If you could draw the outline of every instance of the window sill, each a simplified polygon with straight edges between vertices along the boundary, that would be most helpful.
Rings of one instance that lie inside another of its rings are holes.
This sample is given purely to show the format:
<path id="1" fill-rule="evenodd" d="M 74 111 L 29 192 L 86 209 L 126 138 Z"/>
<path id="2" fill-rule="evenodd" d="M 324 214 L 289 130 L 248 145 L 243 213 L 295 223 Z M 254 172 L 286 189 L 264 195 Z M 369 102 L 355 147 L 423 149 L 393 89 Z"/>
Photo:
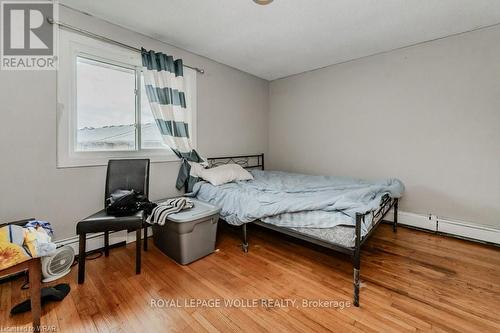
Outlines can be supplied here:
<path id="1" fill-rule="evenodd" d="M 150 163 L 166 163 L 179 162 L 180 160 L 177 156 L 173 154 L 163 155 L 140 154 L 126 153 L 120 155 L 104 157 L 97 157 L 87 156 L 83 157 L 77 156 L 79 157 L 58 158 L 56 167 L 57 169 L 76 168 L 92 167 L 101 166 L 107 166 L 109 160 L 116 159 L 137 159 L 146 158 L 150 159 Z M 86 155 L 84 153 L 78 155 Z"/>

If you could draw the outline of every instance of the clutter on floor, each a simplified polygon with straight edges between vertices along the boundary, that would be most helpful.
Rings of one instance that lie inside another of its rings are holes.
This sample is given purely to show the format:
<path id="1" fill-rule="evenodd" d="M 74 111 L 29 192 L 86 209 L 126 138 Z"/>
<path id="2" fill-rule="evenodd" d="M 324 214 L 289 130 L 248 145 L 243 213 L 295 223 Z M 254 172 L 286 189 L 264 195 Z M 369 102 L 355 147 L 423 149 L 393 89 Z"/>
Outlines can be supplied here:
<path id="1" fill-rule="evenodd" d="M 69 284 L 63 283 L 64 284 L 59 284 L 52 287 L 45 287 L 41 289 L 41 302 L 42 306 L 48 302 L 61 301 L 68 295 L 71 289 Z M 32 300 L 28 299 L 14 306 L 11 310 L 10 314 L 17 314 L 27 312 L 31 310 L 31 301 Z"/>

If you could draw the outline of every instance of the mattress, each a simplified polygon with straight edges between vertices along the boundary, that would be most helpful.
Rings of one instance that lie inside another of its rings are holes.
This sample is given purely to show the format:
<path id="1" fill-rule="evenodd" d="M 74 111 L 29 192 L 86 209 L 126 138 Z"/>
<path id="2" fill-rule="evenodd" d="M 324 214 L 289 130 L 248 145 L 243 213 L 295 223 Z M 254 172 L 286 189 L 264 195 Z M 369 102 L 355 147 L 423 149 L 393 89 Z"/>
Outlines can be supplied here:
<path id="1" fill-rule="evenodd" d="M 330 228 L 287 228 L 289 229 L 309 237 L 331 244 L 335 244 L 344 247 L 348 247 L 350 248 L 355 247 L 355 228 L 351 226 L 346 226 L 340 225 Z"/>
<path id="2" fill-rule="evenodd" d="M 273 226 L 269 228 L 281 231 L 287 229 L 300 234 L 332 244 L 336 244 L 346 247 L 353 247 L 355 237 L 355 214 L 361 214 L 378 209 L 384 197 L 399 198 L 404 190 L 404 186 L 398 179 L 388 179 L 377 181 L 369 181 L 342 177 L 320 176 L 315 176 L 273 171 L 252 170 L 253 180 L 236 182 L 215 186 L 205 182 L 195 184 L 193 193 L 198 199 L 212 204 L 221 208 L 221 218 L 230 224 L 238 226 L 249 222 L 260 221 Z M 361 225 L 361 236 L 367 235 L 372 225 L 372 214 L 368 214 Z"/>
<path id="3" fill-rule="evenodd" d="M 304 239 L 303 235 L 308 238 L 304 240 L 310 241 L 312 239 L 319 241 L 322 246 L 326 245 L 323 243 L 340 246 L 346 248 L 355 248 L 355 228 L 351 226 L 345 226 L 341 225 L 329 228 L 308 228 L 286 227 L 279 227 L 259 220 L 254 222 L 256 224 L 265 228 L 277 231 L 281 233 L 287 234 L 296 238 Z"/>

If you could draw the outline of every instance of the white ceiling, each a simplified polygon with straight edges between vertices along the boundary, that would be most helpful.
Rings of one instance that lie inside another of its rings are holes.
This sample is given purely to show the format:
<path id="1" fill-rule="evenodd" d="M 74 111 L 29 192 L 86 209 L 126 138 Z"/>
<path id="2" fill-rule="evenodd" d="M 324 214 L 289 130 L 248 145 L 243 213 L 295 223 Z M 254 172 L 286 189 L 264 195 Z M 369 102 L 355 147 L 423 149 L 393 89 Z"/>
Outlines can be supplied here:
<path id="1" fill-rule="evenodd" d="M 277 0 L 266 6 L 258 6 L 250 0 L 60 0 L 64 4 L 192 52 L 231 66 L 265 79 L 271 80 L 345 61 L 494 24 L 500 23 L 500 0 Z"/>

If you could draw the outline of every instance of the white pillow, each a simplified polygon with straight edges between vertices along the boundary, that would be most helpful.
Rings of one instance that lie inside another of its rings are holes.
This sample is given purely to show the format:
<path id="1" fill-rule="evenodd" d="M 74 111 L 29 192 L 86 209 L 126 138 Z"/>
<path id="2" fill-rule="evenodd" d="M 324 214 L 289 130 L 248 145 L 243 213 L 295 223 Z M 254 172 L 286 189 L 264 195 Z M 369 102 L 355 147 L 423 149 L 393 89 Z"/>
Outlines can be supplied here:
<path id="1" fill-rule="evenodd" d="M 196 168 L 195 172 L 197 173 L 199 177 L 209 182 L 213 185 L 216 186 L 235 181 L 248 180 L 252 180 L 253 176 L 246 170 L 238 164 L 227 164 L 216 167 L 208 169 Z"/>
<path id="2" fill-rule="evenodd" d="M 202 164 L 194 162 L 188 162 L 190 165 L 191 166 L 190 171 L 190 176 L 194 177 L 198 177 L 202 178 L 201 175 L 205 169 L 205 168 Z"/>

